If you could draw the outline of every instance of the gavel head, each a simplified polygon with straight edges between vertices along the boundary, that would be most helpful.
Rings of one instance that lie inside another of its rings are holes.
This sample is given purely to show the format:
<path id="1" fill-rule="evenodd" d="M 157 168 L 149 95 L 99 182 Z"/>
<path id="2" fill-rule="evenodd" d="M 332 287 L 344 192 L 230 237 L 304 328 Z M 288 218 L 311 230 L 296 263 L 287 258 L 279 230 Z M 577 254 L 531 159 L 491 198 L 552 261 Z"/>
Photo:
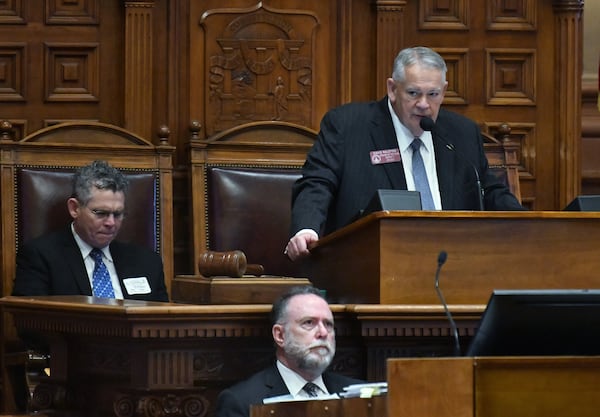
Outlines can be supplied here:
<path id="1" fill-rule="evenodd" d="M 233 251 L 220 252 L 212 251 L 207 251 L 201 254 L 198 264 L 199 273 L 205 277 L 220 276 L 237 277 L 241 277 L 246 273 L 247 261 L 245 254 L 239 250 L 235 250 Z"/>

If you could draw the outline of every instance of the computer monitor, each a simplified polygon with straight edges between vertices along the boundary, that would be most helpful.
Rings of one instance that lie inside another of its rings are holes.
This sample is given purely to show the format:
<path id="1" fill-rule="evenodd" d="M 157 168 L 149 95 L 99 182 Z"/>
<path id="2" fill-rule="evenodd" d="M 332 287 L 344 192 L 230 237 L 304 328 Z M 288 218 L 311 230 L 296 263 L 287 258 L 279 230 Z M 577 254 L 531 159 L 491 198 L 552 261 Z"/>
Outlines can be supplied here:
<path id="1" fill-rule="evenodd" d="M 399 190 L 387 189 L 379 189 L 373 195 L 365 209 L 361 213 L 362 217 L 374 212 L 385 210 L 389 211 L 400 210 L 418 211 L 422 209 L 420 194 L 418 191 Z"/>
<path id="2" fill-rule="evenodd" d="M 479 327 L 467 351 L 467 356 L 528 356 L 539 355 L 543 356 L 554 355 L 558 356 L 569 355 L 600 355 L 600 290 L 567 289 L 563 290 L 494 290 L 480 321 Z"/>
<path id="3" fill-rule="evenodd" d="M 593 212 L 600 211 L 600 195 L 580 195 L 574 199 L 565 207 L 564 211 L 578 211 Z"/>

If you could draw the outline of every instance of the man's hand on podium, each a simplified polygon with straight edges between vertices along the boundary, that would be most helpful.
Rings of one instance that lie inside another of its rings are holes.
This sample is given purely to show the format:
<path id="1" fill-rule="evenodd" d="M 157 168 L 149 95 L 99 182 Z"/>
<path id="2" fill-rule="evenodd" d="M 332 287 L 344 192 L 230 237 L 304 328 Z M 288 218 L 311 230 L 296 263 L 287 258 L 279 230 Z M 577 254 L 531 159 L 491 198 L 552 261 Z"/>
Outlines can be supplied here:
<path id="1" fill-rule="evenodd" d="M 308 256 L 310 252 L 309 248 L 311 244 L 319 240 L 318 234 L 314 231 L 309 229 L 303 229 L 296 233 L 289 241 L 283 253 L 288 256 L 292 261 Z"/>

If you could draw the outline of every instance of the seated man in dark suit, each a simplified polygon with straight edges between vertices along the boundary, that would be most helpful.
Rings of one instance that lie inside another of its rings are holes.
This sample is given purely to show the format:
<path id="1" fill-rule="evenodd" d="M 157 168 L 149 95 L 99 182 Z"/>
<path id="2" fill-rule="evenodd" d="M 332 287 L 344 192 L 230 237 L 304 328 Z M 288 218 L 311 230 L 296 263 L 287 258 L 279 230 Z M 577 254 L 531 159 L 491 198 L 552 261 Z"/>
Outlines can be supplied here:
<path id="1" fill-rule="evenodd" d="M 333 315 L 328 304 L 318 289 L 309 286 L 292 288 L 278 299 L 273 305 L 271 314 L 273 339 L 276 345 L 276 362 L 271 366 L 255 374 L 249 378 L 221 392 L 217 400 L 216 417 L 247 417 L 250 413 L 250 405 L 261 404 L 265 398 L 287 395 L 291 398 L 308 398 L 340 393 L 345 386 L 365 382 L 326 371 L 334 356 L 336 347 Z"/>
<path id="2" fill-rule="evenodd" d="M 121 172 L 104 161 L 95 161 L 77 171 L 74 178 L 72 196 L 67 201 L 67 208 L 73 220 L 71 224 L 59 231 L 42 236 L 25 243 L 17 255 L 16 276 L 12 295 L 92 295 L 100 297 L 154 301 L 169 301 L 165 284 L 162 260 L 158 254 L 147 248 L 115 240 L 125 216 L 125 204 L 128 181 Z"/>

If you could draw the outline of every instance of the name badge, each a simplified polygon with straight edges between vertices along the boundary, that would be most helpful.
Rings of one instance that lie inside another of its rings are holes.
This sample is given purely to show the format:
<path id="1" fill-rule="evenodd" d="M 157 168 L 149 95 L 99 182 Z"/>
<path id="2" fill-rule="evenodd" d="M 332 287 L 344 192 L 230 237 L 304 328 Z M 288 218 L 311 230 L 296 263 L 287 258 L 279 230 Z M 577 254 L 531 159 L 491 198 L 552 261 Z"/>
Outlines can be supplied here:
<path id="1" fill-rule="evenodd" d="M 370 159 L 372 164 L 376 165 L 395 162 L 400 162 L 401 160 L 400 152 L 398 148 L 391 149 L 372 151 L 370 153 Z"/>
<path id="2" fill-rule="evenodd" d="M 130 278 L 126 278 L 122 280 L 128 294 L 132 295 L 143 294 L 147 294 L 151 293 L 151 289 L 148 281 L 146 277 L 134 277 Z"/>

